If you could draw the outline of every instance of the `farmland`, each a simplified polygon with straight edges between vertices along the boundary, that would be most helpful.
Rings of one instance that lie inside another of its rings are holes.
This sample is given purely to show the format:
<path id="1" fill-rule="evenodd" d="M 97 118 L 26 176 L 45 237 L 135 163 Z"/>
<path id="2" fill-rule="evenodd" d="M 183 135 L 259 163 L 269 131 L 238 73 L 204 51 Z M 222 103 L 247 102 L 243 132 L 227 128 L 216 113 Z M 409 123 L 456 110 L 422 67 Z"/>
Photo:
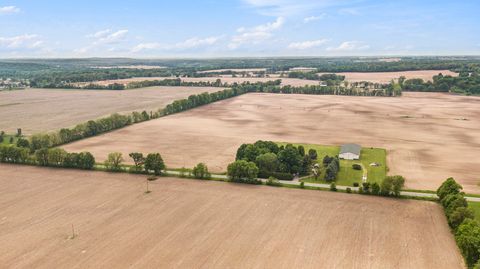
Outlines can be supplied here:
<path id="1" fill-rule="evenodd" d="M 205 162 L 213 172 L 224 172 L 228 164 L 234 160 L 237 148 L 243 143 L 251 143 L 257 140 L 286 141 L 293 143 L 303 143 L 325 145 L 339 145 L 343 143 L 357 143 L 365 147 L 387 148 L 387 164 L 390 174 L 400 174 L 407 178 L 406 187 L 414 189 L 436 189 L 445 178 L 453 176 L 462 184 L 467 192 L 480 193 L 480 189 L 477 184 L 480 171 L 476 160 L 480 145 L 480 98 L 434 93 L 405 93 L 402 97 L 396 98 L 264 94 L 249 94 L 218 102 L 182 113 L 139 124 L 64 146 L 67 151 L 91 151 L 100 162 L 111 152 L 120 151 L 126 156 L 131 152 L 161 152 L 168 166 L 173 168 L 192 167 L 199 162 Z"/>
<path id="2" fill-rule="evenodd" d="M 114 113 L 123 113 L 138 110 L 156 110 L 178 99 L 185 98 L 192 94 L 206 92 L 214 92 L 222 90 L 222 88 L 206 87 L 152 87 L 139 89 L 119 91 L 97 90 L 74 90 L 52 89 L 32 89 L 4 92 L 0 92 L 0 130 L 9 133 L 15 133 L 18 128 L 22 128 L 24 134 L 32 134 L 38 132 L 54 130 L 67 127 Z"/>
<path id="3" fill-rule="evenodd" d="M 133 175 L 4 165 L 0 165 L 0 226 L 0 239 L 2 243 L 0 250 L 0 262 L 4 267 L 47 268 L 119 268 L 132 267 L 229 268 L 250 267 L 273 268 L 353 268 L 463 268 L 463 262 L 446 222 L 440 205 L 430 202 L 391 199 L 378 197 L 222 183 L 207 181 L 162 178 L 150 183 L 151 194 L 144 194 L 146 177 Z M 72 237 L 72 223 L 76 237 Z"/>
<path id="4" fill-rule="evenodd" d="M 355 82 L 366 81 L 378 83 L 388 83 L 399 78 L 399 77 L 403 76 L 407 79 L 421 78 L 425 81 L 431 81 L 435 75 L 442 73 L 443 75 L 458 76 L 458 73 L 453 72 L 448 70 L 420 70 L 416 71 L 411 71 L 389 72 L 348 72 L 336 73 L 345 76 L 345 80 L 351 82 Z"/>

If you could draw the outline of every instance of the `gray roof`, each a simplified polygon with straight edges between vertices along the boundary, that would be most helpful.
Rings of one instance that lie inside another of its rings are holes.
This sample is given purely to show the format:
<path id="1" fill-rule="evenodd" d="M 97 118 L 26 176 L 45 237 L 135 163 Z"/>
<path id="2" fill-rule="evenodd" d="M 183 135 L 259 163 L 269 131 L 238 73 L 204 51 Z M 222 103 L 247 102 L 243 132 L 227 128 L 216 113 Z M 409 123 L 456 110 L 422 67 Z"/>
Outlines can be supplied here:
<path id="1" fill-rule="evenodd" d="M 341 146 L 340 150 L 340 154 L 347 153 L 352 153 L 360 156 L 361 146 L 357 144 L 345 144 Z"/>

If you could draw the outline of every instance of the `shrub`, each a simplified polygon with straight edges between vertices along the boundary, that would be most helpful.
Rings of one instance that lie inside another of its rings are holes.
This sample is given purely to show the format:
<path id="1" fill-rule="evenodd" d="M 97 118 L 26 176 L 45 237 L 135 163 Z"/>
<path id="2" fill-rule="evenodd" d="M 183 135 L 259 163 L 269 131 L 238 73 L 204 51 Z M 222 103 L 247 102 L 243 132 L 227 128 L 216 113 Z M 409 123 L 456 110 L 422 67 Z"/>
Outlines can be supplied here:
<path id="1" fill-rule="evenodd" d="M 371 186 L 371 193 L 375 195 L 379 195 L 380 191 L 380 187 L 378 183 L 374 182 Z"/>
<path id="2" fill-rule="evenodd" d="M 366 194 L 370 194 L 370 183 L 368 182 L 363 182 L 362 185 L 363 192 Z"/>
<path id="3" fill-rule="evenodd" d="M 362 166 L 358 164 L 353 164 L 352 167 L 354 170 L 362 170 Z"/>
<path id="4" fill-rule="evenodd" d="M 359 183 L 358 182 L 354 182 L 353 185 L 355 187 L 359 187 Z"/>
<path id="5" fill-rule="evenodd" d="M 203 163 L 199 163 L 193 168 L 192 173 L 193 177 L 199 179 L 207 179 L 211 177 L 211 175 L 208 170 L 208 167 Z"/>
<path id="6" fill-rule="evenodd" d="M 281 183 L 278 181 L 279 180 L 273 177 L 269 177 L 267 181 L 266 180 L 266 185 L 273 186 L 281 186 Z"/>
<path id="7" fill-rule="evenodd" d="M 352 191 L 353 190 L 349 187 L 347 187 L 346 190 L 347 193 L 351 193 Z"/>
<path id="8" fill-rule="evenodd" d="M 303 181 L 301 182 L 300 183 L 300 188 L 304 189 L 305 187 L 305 185 Z"/>
<path id="9" fill-rule="evenodd" d="M 332 182 L 330 185 L 330 191 L 337 191 L 336 185 L 335 182 Z"/>

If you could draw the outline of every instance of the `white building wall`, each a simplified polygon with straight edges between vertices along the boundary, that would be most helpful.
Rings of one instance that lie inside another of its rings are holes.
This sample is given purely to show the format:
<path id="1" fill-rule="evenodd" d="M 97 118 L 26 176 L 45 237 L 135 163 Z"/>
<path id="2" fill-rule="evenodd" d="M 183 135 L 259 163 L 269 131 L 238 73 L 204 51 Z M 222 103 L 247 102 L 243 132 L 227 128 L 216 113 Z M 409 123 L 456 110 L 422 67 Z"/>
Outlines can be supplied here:
<path id="1" fill-rule="evenodd" d="M 342 153 L 344 154 L 340 154 L 339 157 L 340 159 L 351 160 L 357 160 L 359 159 L 359 155 L 358 155 L 351 153 Z"/>

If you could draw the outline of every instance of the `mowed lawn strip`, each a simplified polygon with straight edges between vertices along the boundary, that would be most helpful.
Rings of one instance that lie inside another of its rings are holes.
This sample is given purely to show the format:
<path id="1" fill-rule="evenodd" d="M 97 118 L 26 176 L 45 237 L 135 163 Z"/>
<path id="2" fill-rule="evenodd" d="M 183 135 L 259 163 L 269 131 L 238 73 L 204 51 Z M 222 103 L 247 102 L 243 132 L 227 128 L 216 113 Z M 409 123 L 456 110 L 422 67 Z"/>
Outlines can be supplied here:
<path id="1" fill-rule="evenodd" d="M 340 160 L 340 170 L 337 176 L 337 180 L 335 182 L 337 185 L 352 186 L 355 182 L 360 184 L 362 182 L 363 170 L 356 170 L 352 168 L 352 164 L 362 164 L 367 170 L 367 181 L 372 183 L 375 182 L 379 183 L 386 177 L 386 150 L 379 148 L 362 148 L 360 158 L 360 160 Z M 307 152 L 311 149 L 317 150 L 317 163 L 323 168 L 322 160 L 327 155 L 331 157 L 336 156 L 340 153 L 340 146 L 324 145 L 279 142 L 279 146 L 290 144 L 297 146 L 301 145 L 305 148 L 305 152 Z M 325 173 L 325 169 L 322 169 L 321 174 L 318 180 L 313 177 L 308 177 L 304 179 L 305 182 L 318 183 L 329 183 L 324 180 Z M 380 166 L 369 166 L 373 163 L 378 163 Z"/>

